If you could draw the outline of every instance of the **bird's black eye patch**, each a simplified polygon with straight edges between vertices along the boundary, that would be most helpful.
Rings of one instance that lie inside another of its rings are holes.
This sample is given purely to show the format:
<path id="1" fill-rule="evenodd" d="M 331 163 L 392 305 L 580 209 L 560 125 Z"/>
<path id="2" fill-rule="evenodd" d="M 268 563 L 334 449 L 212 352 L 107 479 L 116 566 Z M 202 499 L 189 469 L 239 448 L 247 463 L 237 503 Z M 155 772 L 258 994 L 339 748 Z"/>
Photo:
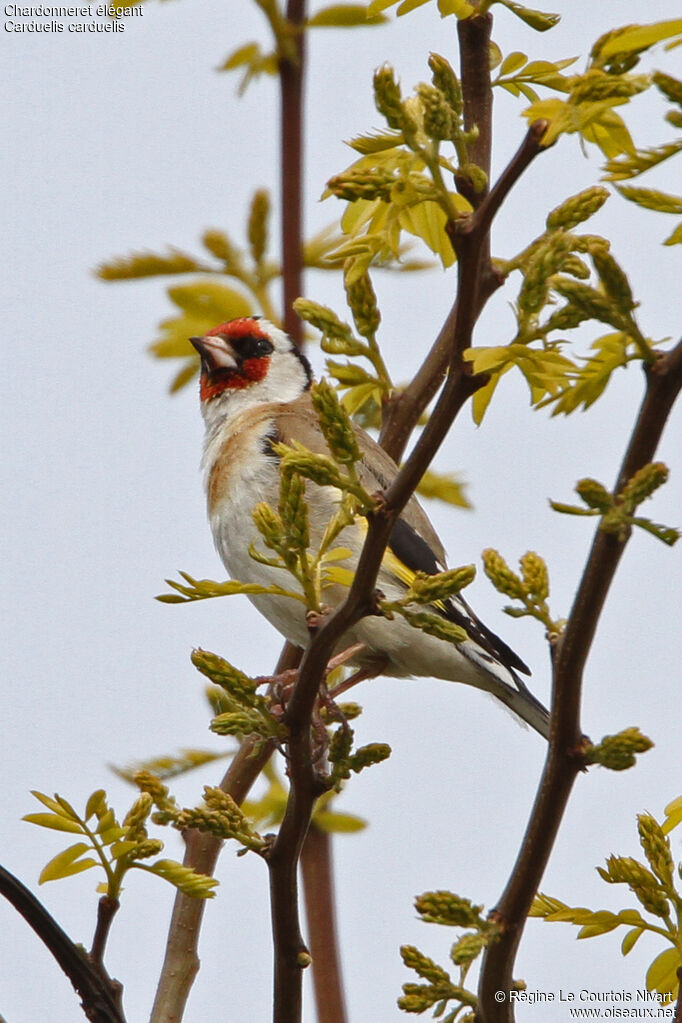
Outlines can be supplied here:
<path id="1" fill-rule="evenodd" d="M 243 360 L 266 357 L 272 353 L 274 349 L 274 345 L 269 338 L 257 335 L 247 335 L 233 342 L 239 353 L 239 357 Z"/>

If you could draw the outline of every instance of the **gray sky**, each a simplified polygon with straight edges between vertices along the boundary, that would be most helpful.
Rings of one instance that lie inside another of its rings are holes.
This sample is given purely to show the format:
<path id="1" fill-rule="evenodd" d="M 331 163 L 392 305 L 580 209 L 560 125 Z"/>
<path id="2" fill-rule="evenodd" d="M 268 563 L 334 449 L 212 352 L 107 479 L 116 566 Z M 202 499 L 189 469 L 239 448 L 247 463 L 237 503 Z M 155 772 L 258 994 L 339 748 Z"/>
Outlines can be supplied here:
<path id="1" fill-rule="evenodd" d="M 170 399 L 165 390 L 174 370 L 144 353 L 159 320 L 172 313 L 161 282 L 103 285 L 90 272 L 103 258 L 172 244 L 195 252 L 203 229 L 220 226 L 242 239 L 245 205 L 254 187 L 276 187 L 276 95 L 274 82 L 262 79 L 238 101 L 235 78 L 212 71 L 231 50 L 266 31 L 251 4 L 150 4 L 115 35 L 2 33 L 5 92 L 4 204 L 6 281 L 1 286 L 7 344 L 1 398 L 7 438 L 3 453 L 3 674 L 6 680 L 2 735 L 4 765 L 2 862 L 35 890 L 41 866 L 67 843 L 19 820 L 38 808 L 28 790 L 56 791 L 81 807 L 92 790 L 104 786 L 122 815 L 135 794 L 106 767 L 186 747 L 222 748 L 209 731 L 202 682 L 188 660 L 193 645 L 215 650 L 254 675 L 271 669 L 282 641 L 242 597 L 170 607 L 152 600 L 179 567 L 198 577 L 223 577 L 206 522 L 198 465 L 202 432 L 194 386 Z M 475 690 L 432 681 L 377 680 L 357 692 L 366 710 L 356 729 L 359 742 L 388 741 L 394 756 L 354 781 L 338 806 L 372 820 L 367 831 L 335 841 L 341 931 L 351 1020 L 396 1020 L 401 983 L 414 980 L 399 961 L 398 945 L 412 942 L 444 964 L 454 935 L 418 922 L 411 904 L 415 893 L 442 887 L 494 906 L 512 865 L 542 767 L 544 744 Z M 646 809 L 660 818 L 665 804 L 679 795 L 679 554 L 642 533 L 633 537 L 612 592 L 586 674 L 583 726 L 594 738 L 636 724 L 657 743 L 635 770 L 619 775 L 598 769 L 579 779 L 542 889 L 568 903 L 615 910 L 634 904 L 625 891 L 604 885 L 593 868 L 612 852 L 638 856 L 634 814 Z M 465 477 L 476 512 L 429 508 L 454 565 L 477 561 L 482 547 L 495 546 L 512 562 L 531 547 L 548 559 L 554 613 L 566 614 L 592 535 L 593 522 L 552 514 L 547 498 L 570 501 L 575 480 L 587 475 L 612 483 L 641 396 L 641 372 L 618 373 L 601 404 L 564 422 L 528 408 L 526 386 L 510 373 L 480 430 L 463 414 L 436 463 Z M 309 48 L 308 232 L 331 221 L 340 207 L 317 201 L 328 177 L 352 161 L 343 139 L 381 125 L 371 100 L 371 70 L 388 59 L 407 90 L 426 77 L 428 52 L 455 56 L 455 25 L 427 7 L 383 29 L 314 33 Z M 270 947 L 266 869 L 254 855 L 239 859 L 228 848 L 219 863 L 219 896 L 208 907 L 200 951 L 203 966 L 186 1015 L 188 1023 L 222 1017 L 266 1020 L 270 1002 Z M 578 944 L 570 927 L 529 922 L 516 973 L 539 991 L 641 989 L 646 965 L 662 947 L 645 937 L 624 961 L 618 933 Z M 656 340 L 678 334 L 679 248 L 662 248 L 673 219 L 641 212 L 614 196 L 588 229 L 611 237 L 642 304 L 639 322 Z M 108 969 L 124 983 L 127 1018 L 143 1021 L 151 1007 L 173 895 L 170 885 L 133 874 L 109 943 Z M 72 989 L 24 922 L 0 903 L 0 1012 L 9 1023 L 68 1023 L 81 1017 Z M 495 254 L 509 256 L 542 230 L 547 210 L 599 177 L 599 159 L 568 137 L 534 164 L 498 221 Z M 407 378 L 441 323 L 453 297 L 454 277 L 438 270 L 397 282 L 377 275 L 385 355 L 399 380 Z M 557 58 L 584 55 L 602 30 L 644 17 L 635 0 L 558 3 L 563 25 L 540 37 L 500 7 L 494 36 L 503 50 Z M 539 625 L 509 620 L 482 573 L 469 594 L 475 609 L 532 667 L 535 694 L 548 700 L 547 652 Z M 90 944 L 96 909 L 94 871 L 40 889 L 45 904 L 74 939 Z M 657 521 L 680 525 L 679 409 L 658 453 L 673 469 L 671 481 L 646 511 Z M 505 95 L 496 97 L 495 165 L 502 168 L 523 135 L 522 106 Z M 504 343 L 513 329 L 511 288 L 495 298 L 476 335 L 481 344 Z M 655 105 L 643 98 L 632 122 L 636 142 L 649 145 L 668 137 Z M 342 285 L 327 275 L 309 275 L 305 294 L 343 312 Z M 219 774 L 214 766 L 177 782 L 177 794 L 188 804 Z M 564 1008 L 546 1005 L 519 1010 L 519 1021 L 565 1020 Z M 659 0 L 645 11 L 651 21 L 680 15 L 673 0 Z M 680 51 L 658 51 L 655 64 L 674 72 Z M 675 192 L 672 164 L 650 181 Z M 163 832 L 168 856 L 183 856 L 178 836 Z"/>

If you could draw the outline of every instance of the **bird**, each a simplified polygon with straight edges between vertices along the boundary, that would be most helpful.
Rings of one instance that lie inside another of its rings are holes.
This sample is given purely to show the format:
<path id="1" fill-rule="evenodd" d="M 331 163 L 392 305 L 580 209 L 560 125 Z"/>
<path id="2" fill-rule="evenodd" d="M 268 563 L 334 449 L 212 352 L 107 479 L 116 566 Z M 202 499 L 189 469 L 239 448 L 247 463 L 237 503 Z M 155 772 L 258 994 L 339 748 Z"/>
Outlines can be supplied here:
<path id="1" fill-rule="evenodd" d="M 248 550 L 263 544 L 251 512 L 263 500 L 276 508 L 280 490 L 280 459 L 276 444 L 298 442 L 314 453 L 330 455 L 311 397 L 313 374 L 308 358 L 284 331 L 261 316 L 244 316 L 218 325 L 202 336 L 189 338 L 200 357 L 200 404 L 206 428 L 202 461 L 209 522 L 217 551 L 230 576 L 242 582 L 296 589 L 296 582 L 283 568 L 252 557 Z M 430 677 L 471 685 L 492 695 L 547 740 L 549 736 L 549 714 L 520 678 L 531 671 L 516 653 L 478 619 L 460 593 L 427 608 L 465 629 L 468 638 L 457 643 L 416 629 L 401 617 L 366 616 L 346 633 L 337 649 L 356 649 L 348 663 L 369 676 L 378 674 L 399 678 Z M 445 548 L 416 497 L 411 497 L 395 523 L 379 571 L 376 587 L 391 601 L 407 593 L 407 582 L 418 572 L 432 575 L 446 569 Z M 262 614 L 290 643 L 305 649 L 310 636 L 304 603 L 286 596 L 259 593 L 248 597 Z M 368 433 L 352 423 L 361 457 L 356 466 L 359 480 L 370 494 L 384 490 L 397 475 L 398 466 Z M 309 508 L 311 546 L 317 546 L 340 501 L 339 489 L 307 483 L 306 496 Z M 366 535 L 366 521 L 361 517 L 345 528 L 338 542 L 348 553 L 345 563 L 352 573 Z M 331 608 L 341 602 L 348 589 L 332 583 L 323 595 Z"/>

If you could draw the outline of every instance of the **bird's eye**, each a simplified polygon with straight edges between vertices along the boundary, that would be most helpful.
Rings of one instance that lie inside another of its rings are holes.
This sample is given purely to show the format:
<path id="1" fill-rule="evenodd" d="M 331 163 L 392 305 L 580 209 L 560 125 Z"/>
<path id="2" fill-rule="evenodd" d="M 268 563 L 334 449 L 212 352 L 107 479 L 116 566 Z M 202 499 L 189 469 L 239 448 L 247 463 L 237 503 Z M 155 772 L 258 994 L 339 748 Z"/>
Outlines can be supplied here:
<path id="1" fill-rule="evenodd" d="M 262 357 L 271 354 L 274 349 L 272 342 L 266 338 L 260 338 L 255 345 L 256 355 Z"/>

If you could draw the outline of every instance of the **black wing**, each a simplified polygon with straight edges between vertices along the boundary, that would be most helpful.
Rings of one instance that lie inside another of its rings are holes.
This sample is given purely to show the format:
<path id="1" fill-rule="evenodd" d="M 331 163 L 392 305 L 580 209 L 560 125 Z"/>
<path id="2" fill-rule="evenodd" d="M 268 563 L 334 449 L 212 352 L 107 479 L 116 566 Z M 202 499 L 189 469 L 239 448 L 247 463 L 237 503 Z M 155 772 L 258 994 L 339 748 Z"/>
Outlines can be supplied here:
<path id="1" fill-rule="evenodd" d="M 485 654 L 507 666 L 527 675 L 531 675 L 530 669 L 506 643 L 484 625 L 475 615 L 464 599 L 460 595 L 446 600 L 441 607 L 435 608 L 444 617 L 465 629 L 468 635 L 485 653 L 479 655 L 485 659 Z M 441 570 L 435 555 L 426 541 L 403 519 L 399 517 L 389 539 L 388 546 L 395 556 L 414 572 L 420 571 L 430 575 L 435 574 Z"/>

